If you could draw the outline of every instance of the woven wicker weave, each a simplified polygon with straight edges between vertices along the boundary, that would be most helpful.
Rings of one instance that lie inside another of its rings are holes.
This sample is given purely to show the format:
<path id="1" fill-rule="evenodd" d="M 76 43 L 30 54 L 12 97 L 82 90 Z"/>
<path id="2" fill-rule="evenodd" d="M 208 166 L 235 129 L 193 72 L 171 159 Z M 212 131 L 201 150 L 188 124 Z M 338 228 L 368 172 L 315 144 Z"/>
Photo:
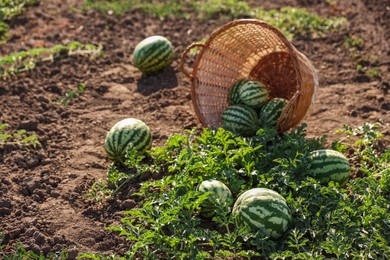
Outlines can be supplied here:
<path id="1" fill-rule="evenodd" d="M 280 132 L 286 131 L 300 123 L 306 114 L 314 98 L 318 83 L 317 75 L 308 58 L 298 51 L 284 36 L 279 30 L 265 22 L 253 19 L 240 19 L 228 23 L 212 33 L 205 43 L 195 43 L 187 47 L 181 58 L 181 71 L 191 80 L 192 98 L 193 104 L 198 118 L 204 127 L 221 126 L 221 118 L 223 111 L 228 107 L 227 98 L 230 88 L 237 79 L 248 78 L 262 81 L 269 89 L 271 98 L 281 97 L 289 100 L 279 119 L 277 127 Z M 184 68 L 189 50 L 195 47 L 200 47 L 193 66 L 191 74 Z"/>

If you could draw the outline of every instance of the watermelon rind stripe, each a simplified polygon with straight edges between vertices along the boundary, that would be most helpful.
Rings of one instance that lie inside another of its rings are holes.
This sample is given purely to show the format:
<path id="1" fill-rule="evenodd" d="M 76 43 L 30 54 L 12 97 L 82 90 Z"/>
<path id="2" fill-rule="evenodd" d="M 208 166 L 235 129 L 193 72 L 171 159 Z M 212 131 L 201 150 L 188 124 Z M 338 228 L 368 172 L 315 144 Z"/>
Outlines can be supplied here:
<path id="1" fill-rule="evenodd" d="M 321 172 L 322 171 L 326 171 L 326 170 L 329 166 L 331 170 L 332 169 L 338 167 L 344 168 L 348 168 L 350 167 L 348 162 L 342 162 L 334 160 L 335 161 L 325 162 L 312 162 L 311 164 L 311 168 L 317 172 L 317 171 Z"/>
<path id="2" fill-rule="evenodd" d="M 244 120 L 250 124 L 254 122 L 251 122 L 251 119 L 256 119 L 257 116 L 255 112 L 251 112 L 248 108 L 244 108 L 244 107 L 237 105 L 239 106 L 234 106 L 230 107 L 230 109 L 225 110 L 226 114 L 227 115 L 231 117 L 238 118 L 240 118 L 240 120 Z M 241 113 L 245 115 L 245 117 L 242 117 Z"/>
<path id="3" fill-rule="evenodd" d="M 251 127 L 253 122 L 252 122 L 244 118 L 236 116 L 235 118 L 224 117 L 224 121 L 227 122 L 238 125 L 238 126 Z M 238 117 L 241 120 L 237 120 Z M 245 123 L 247 124 L 244 124 Z"/>
<path id="4" fill-rule="evenodd" d="M 143 61 L 140 65 L 144 65 L 145 66 L 149 65 L 151 61 L 155 60 L 155 59 L 163 54 L 170 54 L 172 53 L 172 49 L 171 46 L 165 45 L 161 46 L 157 46 L 155 49 L 151 49 L 149 53 Z"/>
<path id="5" fill-rule="evenodd" d="M 313 175 L 318 177 L 321 178 L 333 179 L 335 176 L 337 180 L 343 179 L 349 176 L 350 174 L 350 169 L 346 169 L 342 170 L 338 169 L 333 169 L 333 170 L 325 172 L 320 173 L 316 172 L 312 172 Z M 340 177 L 337 177 L 338 176 Z"/>
<path id="6" fill-rule="evenodd" d="M 108 139 L 108 135 L 106 138 L 105 144 L 105 148 L 106 152 L 110 154 L 112 156 L 114 156 L 114 153 L 111 151 L 114 151 L 113 142 L 112 142 Z"/>
<path id="7" fill-rule="evenodd" d="M 165 58 L 171 55 L 171 49 L 167 48 L 167 46 L 163 46 L 158 49 L 157 49 L 150 53 L 146 59 L 141 62 L 138 66 L 144 69 L 148 69 L 147 68 L 159 63 L 165 59 L 163 58 Z M 164 56 L 160 56 L 163 54 L 164 54 Z"/>
<path id="8" fill-rule="evenodd" d="M 265 86 L 265 85 L 260 82 L 252 80 L 248 80 L 250 81 L 245 82 L 240 86 L 239 90 L 240 100 L 245 104 L 254 108 L 257 108 L 262 106 L 268 99 L 268 94 L 269 96 L 268 90 Z"/>
<path id="9" fill-rule="evenodd" d="M 226 108 L 222 114 L 222 127 L 227 130 L 231 131 L 237 134 L 248 135 L 252 135 L 256 132 L 258 125 L 258 117 L 256 112 L 254 109 L 244 105 L 233 105 Z"/>
<path id="10" fill-rule="evenodd" d="M 138 141 L 133 142 L 134 147 L 138 149 L 146 148 L 148 146 L 150 139 L 150 133 L 147 131 L 141 131 L 140 130 L 141 134 L 138 139 Z"/>
<path id="11" fill-rule="evenodd" d="M 258 90 L 252 89 L 254 90 L 247 90 L 245 93 L 245 95 L 241 95 L 241 99 L 247 101 L 247 102 L 250 101 L 255 100 L 261 98 L 268 97 L 268 93 L 266 92 L 259 92 Z"/>
<path id="12" fill-rule="evenodd" d="M 240 80 L 234 84 L 231 88 L 229 92 L 228 100 L 228 104 L 231 105 L 235 105 L 242 104 L 242 103 L 239 96 L 239 89 L 243 80 Z"/>
<path id="13" fill-rule="evenodd" d="M 246 214 L 252 221 L 253 222 L 258 222 L 255 220 L 261 218 L 261 223 L 270 222 L 274 224 L 280 224 L 284 222 L 288 223 L 290 219 L 290 217 L 287 206 L 283 204 L 279 204 L 273 203 L 273 206 L 268 206 L 266 205 L 266 201 L 263 202 L 265 203 L 256 202 L 258 203 L 253 203 L 253 205 L 248 205 L 245 207 L 241 209 L 241 212 Z"/>
<path id="14" fill-rule="evenodd" d="M 154 46 L 149 46 L 146 48 L 140 49 L 138 52 L 137 49 L 134 53 L 134 62 L 137 66 L 141 66 L 143 62 L 143 58 L 151 55 L 155 52 L 155 48 L 152 47 Z"/>
<path id="15" fill-rule="evenodd" d="M 261 123 L 265 126 L 277 127 L 276 126 L 279 118 L 285 105 L 287 104 L 287 100 L 282 98 L 274 98 L 267 102 L 261 109 L 259 115 Z"/>
<path id="16" fill-rule="evenodd" d="M 137 137 L 138 139 L 137 131 L 131 131 L 126 135 L 124 139 L 119 139 L 122 140 L 127 140 L 124 142 L 119 142 L 121 143 L 120 150 L 124 153 L 128 146 L 131 144 L 133 145 L 133 148 L 137 148 L 134 144 L 135 137 Z"/>
<path id="17" fill-rule="evenodd" d="M 244 224 L 249 226 L 253 231 L 262 230 L 266 234 L 274 238 L 278 238 L 286 231 L 291 220 L 291 212 L 284 198 L 278 193 L 272 190 L 265 188 L 254 188 L 243 193 L 239 196 L 234 205 L 232 213 L 234 214 L 238 214 L 238 224 Z"/>

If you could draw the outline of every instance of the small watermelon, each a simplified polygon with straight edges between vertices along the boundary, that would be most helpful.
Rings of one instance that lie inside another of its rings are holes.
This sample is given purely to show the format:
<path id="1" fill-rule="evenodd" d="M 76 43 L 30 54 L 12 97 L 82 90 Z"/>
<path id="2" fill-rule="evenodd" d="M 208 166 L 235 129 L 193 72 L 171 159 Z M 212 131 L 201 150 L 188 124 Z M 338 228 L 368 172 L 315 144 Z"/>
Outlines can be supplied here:
<path id="1" fill-rule="evenodd" d="M 310 175 L 321 183 L 327 183 L 331 181 L 337 182 L 343 185 L 349 178 L 351 171 L 350 165 L 348 159 L 341 153 L 337 151 L 329 149 L 322 149 L 320 150 L 316 150 L 311 152 L 309 156 L 310 163 L 308 171 Z"/>
<path id="2" fill-rule="evenodd" d="M 269 92 L 265 85 L 262 83 L 258 81 L 246 79 L 247 80 L 242 80 L 238 89 L 239 95 L 239 99 L 242 103 L 255 109 L 260 107 L 266 103 L 269 97 Z"/>
<path id="3" fill-rule="evenodd" d="M 259 113 L 259 117 L 260 121 L 263 126 L 276 127 L 279 118 L 285 105 L 287 104 L 287 100 L 282 98 L 274 98 L 267 102 L 261 109 Z"/>
<path id="4" fill-rule="evenodd" d="M 216 180 L 205 180 L 198 186 L 197 190 L 201 193 L 212 192 L 203 203 L 201 206 L 201 214 L 205 217 L 209 218 L 214 216 L 216 206 L 219 205 L 227 208 L 231 206 L 233 202 L 232 194 L 229 188 L 225 184 L 220 181 Z"/>
<path id="5" fill-rule="evenodd" d="M 150 149 L 152 141 L 152 135 L 150 130 L 148 126 L 142 121 L 138 119 L 132 118 L 127 118 L 118 122 L 110 129 L 106 135 L 104 147 L 108 158 L 116 162 L 123 163 L 125 159 L 126 150 L 131 147 L 141 153 L 148 149 Z"/>
<path id="6" fill-rule="evenodd" d="M 256 111 L 252 108 L 247 106 L 241 105 L 233 105 L 225 109 L 222 115 L 222 128 L 230 131 L 236 134 L 241 135 L 250 136 L 255 134 L 258 129 L 258 124 L 259 120 Z"/>
<path id="7" fill-rule="evenodd" d="M 148 74 L 152 74 L 157 72 L 167 67 L 172 62 L 173 58 L 173 47 L 170 41 L 165 37 L 159 35 L 155 35 L 147 38 L 138 43 L 134 50 L 133 55 L 133 62 L 134 66 L 144 73 Z"/>
<path id="8" fill-rule="evenodd" d="M 255 232 L 260 230 L 265 234 L 273 238 L 278 238 L 283 235 L 292 219 L 291 212 L 284 198 L 278 193 L 272 190 L 265 188 L 253 188 L 242 193 L 236 201 L 233 207 L 232 214 L 236 216 L 237 224 L 240 226 L 245 225 Z"/>

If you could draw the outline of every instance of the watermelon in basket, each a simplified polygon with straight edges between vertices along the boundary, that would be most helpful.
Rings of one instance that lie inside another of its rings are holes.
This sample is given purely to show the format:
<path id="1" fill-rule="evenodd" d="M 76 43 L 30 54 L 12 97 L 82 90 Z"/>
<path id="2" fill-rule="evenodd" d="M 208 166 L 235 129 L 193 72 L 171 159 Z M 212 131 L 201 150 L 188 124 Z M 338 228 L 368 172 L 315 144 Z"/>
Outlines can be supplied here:
<path id="1" fill-rule="evenodd" d="M 238 19 L 228 23 L 213 32 L 205 42 L 192 44 L 186 48 L 181 57 L 181 70 L 190 79 L 193 105 L 197 116 L 202 125 L 206 127 L 222 127 L 222 114 L 229 105 L 229 93 L 235 82 L 241 79 L 246 79 L 258 81 L 265 85 L 268 90 L 268 99 L 281 98 L 286 99 L 287 103 L 279 117 L 276 126 L 279 132 L 284 132 L 296 126 L 302 121 L 314 99 L 316 90 L 318 86 L 318 78 L 315 70 L 309 59 L 295 48 L 279 30 L 266 22 L 255 19 Z M 191 70 L 185 67 L 188 57 L 188 52 L 195 47 L 199 48 Z"/>

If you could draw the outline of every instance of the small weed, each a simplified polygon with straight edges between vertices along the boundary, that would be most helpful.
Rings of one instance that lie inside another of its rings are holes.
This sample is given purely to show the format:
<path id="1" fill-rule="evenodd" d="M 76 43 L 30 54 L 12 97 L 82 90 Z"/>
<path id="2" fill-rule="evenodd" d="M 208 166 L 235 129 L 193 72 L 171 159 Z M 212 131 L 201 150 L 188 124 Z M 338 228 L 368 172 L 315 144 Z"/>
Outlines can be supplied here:
<path id="1" fill-rule="evenodd" d="M 69 103 L 80 94 L 84 92 L 86 87 L 86 84 L 84 83 L 80 83 L 76 90 L 69 90 L 65 93 L 65 97 L 61 98 L 60 98 L 55 102 L 57 102 L 64 105 L 64 106 L 68 106 Z"/>
<path id="2" fill-rule="evenodd" d="M 363 39 L 356 36 L 355 36 L 348 35 L 344 37 L 344 47 L 350 49 L 350 51 L 360 50 L 362 49 L 364 44 L 364 40 Z"/>
<path id="3" fill-rule="evenodd" d="M 366 71 L 366 75 L 367 75 L 372 78 L 380 78 L 381 76 L 381 72 L 380 68 L 372 68 L 374 69 L 369 69 Z"/>
<path id="4" fill-rule="evenodd" d="M 363 51 L 364 43 L 363 39 L 356 36 L 347 35 L 344 39 L 343 47 L 347 49 L 349 53 L 349 55 L 353 60 L 356 66 L 356 71 L 360 74 L 364 75 L 370 78 L 379 79 L 381 78 L 381 69 L 377 67 L 379 60 L 378 58 L 371 55 Z"/>
<path id="5" fill-rule="evenodd" d="M 99 180 L 95 182 L 89 190 L 88 193 L 85 194 L 84 198 L 86 199 L 90 198 L 92 199 L 94 203 L 98 203 L 98 204 L 104 201 L 105 199 L 110 198 L 113 192 L 112 190 L 107 187 L 107 184 L 105 180 L 99 179 Z"/>
<path id="6" fill-rule="evenodd" d="M 362 64 L 357 64 L 356 67 L 357 72 L 361 74 L 365 75 L 371 78 L 375 78 L 380 79 L 381 77 L 381 69 L 379 68 L 369 68 L 372 66 L 369 64 L 364 63 Z"/>
<path id="7" fill-rule="evenodd" d="M 9 27 L 7 22 L 16 16 L 20 15 L 23 11 L 24 11 L 25 7 L 37 4 L 40 0 L 4 0 L 0 1 L 0 43 L 1 43 L 5 42 L 7 38 L 7 34 Z"/>
<path id="8" fill-rule="evenodd" d="M 6 145 L 16 145 L 24 147 L 28 147 L 32 146 L 35 149 L 41 146 L 40 142 L 38 141 L 38 137 L 34 134 L 28 134 L 26 130 L 23 129 L 19 130 L 15 133 L 10 133 L 6 132 L 6 129 L 9 125 L 5 123 L 1 124 L 0 125 L 0 147 Z"/>
<path id="9" fill-rule="evenodd" d="M 50 48 L 36 48 L 25 51 L 14 53 L 4 57 L 0 57 L 0 76 L 4 78 L 10 75 L 33 69 L 36 65 L 42 63 L 52 61 L 57 58 L 71 56 L 76 55 L 89 56 L 93 58 L 101 54 L 102 50 L 102 45 L 97 46 L 90 44 L 82 44 L 78 42 L 72 42 L 67 45 L 57 45 Z"/>

